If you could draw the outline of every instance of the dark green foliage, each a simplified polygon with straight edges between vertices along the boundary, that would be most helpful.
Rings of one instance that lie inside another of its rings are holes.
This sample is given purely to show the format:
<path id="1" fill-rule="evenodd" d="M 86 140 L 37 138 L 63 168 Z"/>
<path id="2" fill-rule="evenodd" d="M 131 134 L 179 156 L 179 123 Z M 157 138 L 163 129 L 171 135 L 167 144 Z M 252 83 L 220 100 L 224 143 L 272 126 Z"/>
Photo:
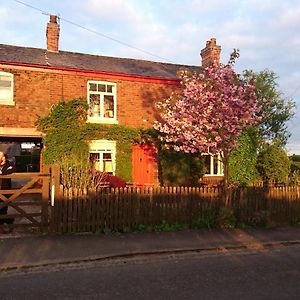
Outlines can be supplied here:
<path id="1" fill-rule="evenodd" d="M 127 233 L 130 232 L 167 232 L 178 231 L 183 230 L 188 228 L 189 227 L 185 224 L 177 223 L 169 223 L 163 220 L 160 224 L 153 225 L 149 225 L 141 224 L 135 225 L 130 227 L 126 226 L 122 228 L 121 232 Z"/>
<path id="2" fill-rule="evenodd" d="M 197 155 L 182 152 L 178 152 L 167 149 L 162 149 L 159 155 L 160 159 L 161 171 L 161 181 L 163 185 L 168 186 L 197 186 L 199 180 L 204 174 L 204 164 L 202 159 Z"/>
<path id="3" fill-rule="evenodd" d="M 259 169 L 259 175 L 263 176 L 266 181 L 273 180 L 280 182 L 285 181 L 286 173 L 286 169 L 289 168 L 289 163 L 283 166 L 284 170 L 280 170 L 280 166 L 279 162 L 275 163 L 276 158 L 266 154 L 265 140 L 268 140 L 280 146 L 285 145 L 290 135 L 286 125 L 288 120 L 294 115 L 295 102 L 290 99 L 286 99 L 278 89 L 277 76 L 273 71 L 267 70 L 255 73 L 251 70 L 245 70 L 242 77 L 247 79 L 251 78 L 255 81 L 257 98 L 262 105 L 262 109 L 261 114 L 262 120 L 257 126 L 247 129 L 238 140 L 238 146 L 232 150 L 229 163 L 230 165 L 229 169 L 231 181 L 242 186 L 247 186 L 257 179 L 258 174 L 256 170 Z M 257 154 L 261 152 L 259 166 L 256 166 Z M 272 172 L 271 168 L 275 168 Z M 271 161 L 267 162 L 268 158 Z"/>
<path id="4" fill-rule="evenodd" d="M 114 125 L 94 124 L 88 123 L 86 126 L 83 133 L 86 140 L 90 140 L 105 139 L 117 141 L 117 145 L 116 166 L 116 175 L 128 181 L 132 181 L 132 144 L 141 140 L 141 130 L 136 128 L 126 127 L 128 126 Z"/>
<path id="5" fill-rule="evenodd" d="M 212 209 L 208 208 L 203 210 L 201 214 L 192 222 L 192 228 L 200 229 L 204 228 L 208 229 L 217 228 L 235 228 L 237 225 L 237 220 L 234 214 L 233 210 L 225 206 L 221 206 L 220 208 L 216 209 Z"/>
<path id="6" fill-rule="evenodd" d="M 39 130 L 43 131 L 44 133 L 48 133 L 48 132 L 56 129 L 60 129 L 77 128 L 85 125 L 87 117 L 87 104 L 85 100 L 80 98 L 81 99 L 75 99 L 71 101 L 67 102 L 63 101 L 59 102 L 51 111 L 48 116 L 44 117 L 38 117 L 36 124 Z"/>
<path id="7" fill-rule="evenodd" d="M 203 210 L 203 211 L 192 223 L 192 228 L 198 229 L 202 229 L 204 228 L 209 229 L 216 228 L 217 226 L 216 214 L 213 210 L 208 208 L 208 209 Z"/>
<path id="8" fill-rule="evenodd" d="M 271 181 L 275 181 L 277 183 L 286 183 L 290 172 L 290 167 L 291 163 L 286 153 L 279 144 L 265 144 L 264 148 L 260 153 L 258 157 L 258 170 L 266 184 Z"/>
<path id="9" fill-rule="evenodd" d="M 85 126 L 86 122 L 87 108 L 86 102 L 82 99 L 74 99 L 73 101 L 67 102 L 62 101 L 58 103 L 46 117 L 39 117 L 36 122 L 36 125 L 39 130 L 45 133 L 44 141 L 45 148 L 43 152 L 43 159 L 46 164 L 50 164 L 61 161 L 63 158 L 74 157 L 78 158 L 80 160 L 88 156 L 88 145 L 84 139 L 84 135 L 82 130 Z"/>
<path id="10" fill-rule="evenodd" d="M 231 228 L 235 228 L 237 224 L 237 220 L 234 214 L 233 210 L 225 206 L 221 206 L 218 213 L 216 220 L 217 227 L 220 228 L 227 229 Z"/>
<path id="11" fill-rule="evenodd" d="M 68 160 L 67 165 L 77 162 L 86 162 L 89 155 L 88 141 L 100 139 L 113 140 L 117 142 L 116 168 L 116 175 L 128 181 L 132 181 L 132 162 L 131 158 L 132 152 L 132 144 L 142 140 L 142 134 L 140 129 L 117 125 L 92 124 L 86 122 L 87 118 L 87 104 L 85 99 L 75 99 L 68 102 L 60 101 L 46 117 L 39 117 L 36 122 L 37 128 L 45 134 L 44 141 L 43 159 L 46 164 L 51 164 L 55 162 L 60 162 Z M 147 133 L 143 132 L 143 137 L 147 136 Z"/>
<path id="12" fill-rule="evenodd" d="M 293 155 L 289 157 L 291 163 L 291 167 L 289 177 L 289 184 L 292 185 L 296 186 L 300 184 L 300 155 L 297 155 L 293 154 Z"/>
<path id="13" fill-rule="evenodd" d="M 240 186 L 247 186 L 251 184 L 255 180 L 259 178 L 259 174 L 256 167 L 257 161 L 257 143 L 256 132 L 255 128 L 251 127 L 246 130 L 238 139 L 238 143 L 237 147 L 232 150 L 229 159 L 229 177 L 232 182 Z"/>
<path id="14" fill-rule="evenodd" d="M 295 172 L 296 171 L 300 172 L 300 155 L 297 155 L 293 154 L 293 155 L 289 157 L 291 162 L 291 172 Z"/>
<path id="15" fill-rule="evenodd" d="M 300 171 L 300 162 L 295 161 L 291 161 L 291 170 L 292 172 L 296 171 Z"/>
<path id="16" fill-rule="evenodd" d="M 129 182 L 133 181 L 132 180 L 132 146 L 131 141 L 118 141 L 117 144 L 116 166 L 116 175 L 124 179 Z"/>
<path id="17" fill-rule="evenodd" d="M 255 80 L 257 98 L 261 104 L 263 104 L 261 113 L 262 121 L 258 127 L 260 131 L 259 133 L 262 138 L 266 140 L 275 140 L 282 145 L 286 144 L 287 141 L 290 136 L 286 123 L 294 114 L 295 102 L 290 99 L 286 99 L 278 89 L 277 81 L 278 77 L 273 71 L 266 70 L 256 73 L 251 70 L 246 70 L 243 74 L 243 78 L 254 78 Z"/>
<path id="18" fill-rule="evenodd" d="M 300 155 L 292 154 L 294 155 L 290 156 L 290 159 L 291 161 L 300 163 Z"/>
<path id="19" fill-rule="evenodd" d="M 163 220 L 162 223 L 153 226 L 152 230 L 158 232 L 167 232 L 183 230 L 183 229 L 187 229 L 187 225 L 183 224 L 175 223 L 167 223 L 167 222 Z"/>

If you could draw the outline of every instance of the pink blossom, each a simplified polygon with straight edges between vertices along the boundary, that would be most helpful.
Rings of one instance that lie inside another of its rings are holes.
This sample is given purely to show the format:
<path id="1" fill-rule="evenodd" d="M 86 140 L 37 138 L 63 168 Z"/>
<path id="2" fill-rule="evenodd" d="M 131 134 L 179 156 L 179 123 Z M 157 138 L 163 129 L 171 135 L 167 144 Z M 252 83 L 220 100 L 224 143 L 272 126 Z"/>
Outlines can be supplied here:
<path id="1" fill-rule="evenodd" d="M 239 136 L 246 127 L 257 124 L 260 120 L 258 114 L 261 109 L 258 103 L 255 92 L 255 87 L 249 82 L 244 83 L 239 80 L 231 65 L 214 64 L 204 70 L 203 74 L 189 74 L 186 72 L 181 72 L 182 86 L 180 92 L 174 93 L 168 100 L 158 103 L 156 107 L 160 110 L 162 122 L 154 122 L 154 128 L 162 133 L 162 139 L 168 143 L 177 151 L 193 152 L 206 152 L 217 153 L 223 151 L 229 152 L 235 145 L 236 137 Z"/>

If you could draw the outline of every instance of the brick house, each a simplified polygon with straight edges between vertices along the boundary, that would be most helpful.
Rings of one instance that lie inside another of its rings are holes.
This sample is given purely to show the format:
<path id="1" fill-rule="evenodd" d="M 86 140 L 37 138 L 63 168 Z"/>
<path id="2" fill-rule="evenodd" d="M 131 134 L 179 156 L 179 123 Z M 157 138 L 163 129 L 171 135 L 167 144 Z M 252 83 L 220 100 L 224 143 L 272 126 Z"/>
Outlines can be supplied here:
<path id="1" fill-rule="evenodd" d="M 63 51 L 59 51 L 59 36 L 60 26 L 56 16 L 51 16 L 46 29 L 47 43 L 47 49 L 41 49 L 0 44 L 0 104 L 1 108 L 0 121 L 0 150 L 11 145 L 19 145 L 25 142 L 41 142 L 42 134 L 36 130 L 34 124 L 37 115 L 44 116 L 48 114 L 50 109 L 61 100 L 67 101 L 72 99 L 81 97 L 87 100 L 89 107 L 88 122 L 103 124 L 117 124 L 135 127 L 151 127 L 156 117 L 154 102 L 158 99 L 166 99 L 179 84 L 177 72 L 186 69 L 193 71 L 201 71 L 201 66 L 190 66 L 140 60 L 84 54 Z M 116 150 L 116 142 L 107 140 L 97 140 L 90 143 L 90 153 L 97 157 L 99 170 L 105 170 L 114 173 Z M 221 49 L 212 38 L 201 52 L 202 60 L 202 66 L 206 66 L 216 59 L 219 60 Z M 222 169 L 209 158 L 209 174 L 214 175 L 219 175 Z M 151 185 L 154 179 L 147 179 Z M 148 155 L 145 152 L 137 155 Z"/>

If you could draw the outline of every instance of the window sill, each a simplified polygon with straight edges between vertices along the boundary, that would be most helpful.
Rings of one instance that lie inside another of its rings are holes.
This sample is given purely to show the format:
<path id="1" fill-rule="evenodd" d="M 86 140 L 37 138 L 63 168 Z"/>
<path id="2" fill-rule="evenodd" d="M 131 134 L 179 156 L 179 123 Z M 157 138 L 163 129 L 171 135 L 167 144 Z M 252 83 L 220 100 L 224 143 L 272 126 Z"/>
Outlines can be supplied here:
<path id="1" fill-rule="evenodd" d="M 206 174 L 202 177 L 224 177 L 224 174 Z"/>
<path id="2" fill-rule="evenodd" d="M 13 106 L 15 106 L 15 102 L 13 101 L 7 100 L 9 101 L 4 100 L 0 100 L 0 105 Z"/>
<path id="3" fill-rule="evenodd" d="M 115 119 L 105 119 L 91 118 L 87 118 L 87 123 L 105 124 L 118 124 L 118 121 Z"/>

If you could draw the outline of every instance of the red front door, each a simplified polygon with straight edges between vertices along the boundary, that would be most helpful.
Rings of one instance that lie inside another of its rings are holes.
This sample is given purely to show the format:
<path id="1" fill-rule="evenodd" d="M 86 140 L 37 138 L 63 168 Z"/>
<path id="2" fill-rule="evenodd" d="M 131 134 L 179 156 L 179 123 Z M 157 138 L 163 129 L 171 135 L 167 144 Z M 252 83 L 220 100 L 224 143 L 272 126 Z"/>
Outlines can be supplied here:
<path id="1" fill-rule="evenodd" d="M 155 147 L 151 145 L 133 145 L 132 158 L 133 168 L 132 177 L 134 185 L 142 185 L 153 186 L 157 184 L 157 165 L 155 157 L 157 155 Z"/>

